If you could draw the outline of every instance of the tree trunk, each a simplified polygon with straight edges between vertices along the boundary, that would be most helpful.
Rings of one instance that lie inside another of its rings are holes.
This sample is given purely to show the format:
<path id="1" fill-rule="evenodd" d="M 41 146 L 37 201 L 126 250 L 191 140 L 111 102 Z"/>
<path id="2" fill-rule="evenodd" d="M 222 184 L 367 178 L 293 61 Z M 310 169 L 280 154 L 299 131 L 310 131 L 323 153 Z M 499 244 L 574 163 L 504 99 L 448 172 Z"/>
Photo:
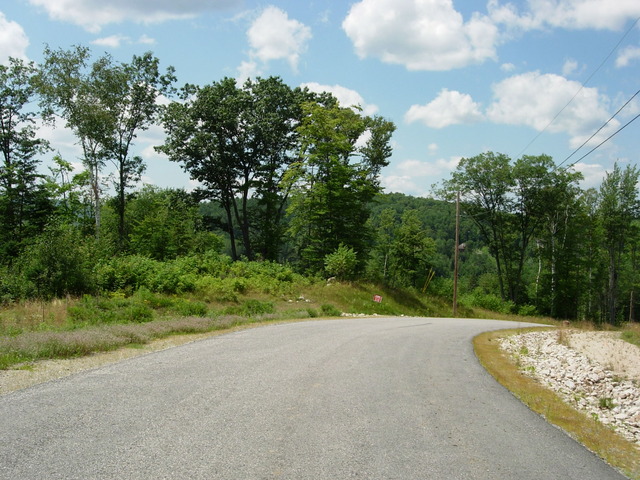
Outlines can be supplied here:
<path id="1" fill-rule="evenodd" d="M 617 273 L 615 257 L 615 252 L 612 248 L 609 251 L 609 268 L 608 291 L 607 299 L 608 301 L 608 305 L 609 323 L 614 324 L 616 323 L 616 303 L 617 297 L 616 293 L 617 285 Z"/>

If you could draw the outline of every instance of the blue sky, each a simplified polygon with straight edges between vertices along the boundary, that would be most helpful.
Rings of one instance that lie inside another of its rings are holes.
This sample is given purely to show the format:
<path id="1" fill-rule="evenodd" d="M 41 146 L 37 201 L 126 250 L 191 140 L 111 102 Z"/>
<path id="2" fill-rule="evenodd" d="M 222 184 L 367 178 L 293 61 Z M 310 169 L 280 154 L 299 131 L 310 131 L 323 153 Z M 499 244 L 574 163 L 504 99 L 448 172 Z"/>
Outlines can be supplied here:
<path id="1" fill-rule="evenodd" d="M 640 21 L 639 0 L 363 0 L 359 1 L 237 0 L 4 0 L 0 6 L 0 64 L 12 56 L 40 62 L 44 44 L 65 49 L 75 44 L 89 46 L 97 56 L 105 52 L 126 63 L 135 54 L 152 51 L 164 66 L 175 66 L 179 85 L 191 82 L 202 86 L 229 76 L 241 80 L 248 77 L 278 75 L 291 86 L 307 85 L 311 89 L 332 91 L 344 105 L 360 104 L 367 114 L 378 114 L 396 123 L 391 162 L 381 173 L 385 191 L 428 196 L 432 185 L 449 176 L 459 160 L 490 150 L 512 156 L 549 154 L 560 164 L 640 89 Z M 617 160 L 621 165 L 638 163 L 640 144 L 640 118 L 574 166 L 585 175 L 584 187 L 596 187 Z M 186 173 L 152 149 L 163 141 L 162 128 L 155 127 L 139 135 L 135 147 L 148 163 L 144 181 L 166 187 L 193 187 Z M 571 164 L 640 113 L 640 94 L 586 145 L 563 165 Z M 80 152 L 72 135 L 64 129 L 45 127 L 40 132 L 64 158 L 79 165 Z M 573 97 L 573 101 L 554 119 Z"/>

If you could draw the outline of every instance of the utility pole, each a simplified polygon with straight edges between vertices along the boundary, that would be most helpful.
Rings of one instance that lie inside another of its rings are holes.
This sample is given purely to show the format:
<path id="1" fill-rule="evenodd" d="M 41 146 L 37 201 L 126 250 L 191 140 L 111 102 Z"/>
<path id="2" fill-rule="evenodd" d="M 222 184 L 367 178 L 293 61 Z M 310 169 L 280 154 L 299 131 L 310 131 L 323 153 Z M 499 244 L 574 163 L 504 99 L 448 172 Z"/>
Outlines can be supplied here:
<path id="1" fill-rule="evenodd" d="M 458 272 L 459 250 L 459 238 L 460 216 L 460 193 L 458 190 L 456 198 L 456 211 L 455 234 L 455 241 L 454 264 L 454 269 L 453 292 L 453 316 L 456 317 L 457 315 L 457 294 Z"/>

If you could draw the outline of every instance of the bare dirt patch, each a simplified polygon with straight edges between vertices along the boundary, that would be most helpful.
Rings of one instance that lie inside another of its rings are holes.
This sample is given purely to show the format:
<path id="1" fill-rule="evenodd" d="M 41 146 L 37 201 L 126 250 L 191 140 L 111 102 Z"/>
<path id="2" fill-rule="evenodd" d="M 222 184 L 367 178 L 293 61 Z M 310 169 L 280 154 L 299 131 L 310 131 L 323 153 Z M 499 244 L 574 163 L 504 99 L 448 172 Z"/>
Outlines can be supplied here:
<path id="1" fill-rule="evenodd" d="M 617 376 L 633 380 L 640 381 L 640 348 L 625 341 L 619 338 L 621 333 L 615 332 L 578 332 L 574 331 L 569 333 L 568 338 L 568 345 L 569 347 L 582 353 L 591 361 L 600 364 Z"/>

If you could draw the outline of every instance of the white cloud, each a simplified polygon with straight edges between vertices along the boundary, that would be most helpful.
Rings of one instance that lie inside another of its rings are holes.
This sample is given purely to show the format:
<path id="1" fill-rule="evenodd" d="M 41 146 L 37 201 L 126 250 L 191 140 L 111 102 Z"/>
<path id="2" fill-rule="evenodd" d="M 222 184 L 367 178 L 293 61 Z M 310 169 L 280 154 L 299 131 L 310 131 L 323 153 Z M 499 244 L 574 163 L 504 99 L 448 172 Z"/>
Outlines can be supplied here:
<path id="1" fill-rule="evenodd" d="M 616 60 L 616 67 L 620 68 L 628 66 L 632 61 L 640 59 L 640 47 L 634 46 L 628 46 L 621 51 L 620 51 Z"/>
<path id="2" fill-rule="evenodd" d="M 429 1 L 415 0 L 362 0 L 352 6 L 342 25 L 346 33 L 353 43 L 359 58 L 376 57 L 387 63 L 404 65 L 408 70 L 429 70 L 438 71 L 454 69 L 496 58 L 495 48 L 498 37 L 498 29 L 489 18 L 476 13 L 466 23 L 460 13 L 456 11 L 451 0 L 433 0 Z"/>
<path id="3" fill-rule="evenodd" d="M 4 13 L 0 12 L 0 64 L 6 64 L 9 58 L 12 57 L 27 60 L 26 54 L 26 50 L 29 44 L 29 40 L 21 25 L 13 21 L 7 19 Z"/>
<path id="4" fill-rule="evenodd" d="M 611 116 L 608 112 L 609 100 L 606 96 L 599 94 L 596 88 L 581 88 L 581 84 L 553 74 L 541 74 L 536 71 L 511 77 L 493 86 L 494 94 L 494 101 L 486 111 L 487 118 L 496 123 L 528 126 L 540 131 L 546 129 L 550 132 L 563 132 L 571 136 L 570 145 L 574 148 L 580 145 Z M 593 141 L 601 140 L 620 124 L 615 118 Z M 572 98 L 571 104 L 565 107 Z"/>
<path id="5" fill-rule="evenodd" d="M 424 189 L 424 185 L 418 185 L 414 177 L 405 175 L 382 175 L 380 178 L 381 184 L 384 190 L 389 193 L 401 192 L 410 195 L 418 196 L 425 193 Z"/>
<path id="6" fill-rule="evenodd" d="M 252 59 L 257 59 L 264 64 L 274 60 L 287 60 L 294 72 L 297 68 L 300 56 L 306 49 L 306 45 L 311 36 L 311 29 L 295 19 L 290 19 L 287 13 L 277 7 L 269 6 L 263 10 L 259 17 L 254 21 L 247 33 L 251 50 L 250 54 Z"/>
<path id="7" fill-rule="evenodd" d="M 255 61 L 250 60 L 248 61 L 243 61 L 237 69 L 238 73 L 236 80 L 237 84 L 240 86 L 244 84 L 246 80 L 260 76 L 262 74 L 262 70 Z"/>
<path id="8" fill-rule="evenodd" d="M 243 4 L 241 0 L 183 0 L 179 1 L 171 0 L 29 0 L 30 4 L 43 8 L 52 19 L 76 24 L 91 32 L 99 32 L 104 25 L 129 21 L 141 23 L 156 23 L 169 20 L 190 18 L 207 11 L 220 10 Z"/>
<path id="9" fill-rule="evenodd" d="M 157 42 L 156 41 L 155 39 L 150 37 L 145 34 L 144 34 L 138 39 L 138 43 L 141 44 L 149 45 L 153 45 Z"/>
<path id="10" fill-rule="evenodd" d="M 56 123 L 55 127 L 48 123 L 44 123 L 38 119 L 36 123 L 39 138 L 46 140 L 56 149 L 55 153 L 59 153 L 66 160 L 71 162 L 80 159 L 82 155 L 82 151 L 77 138 L 71 129 L 66 127 L 62 121 Z"/>
<path id="11" fill-rule="evenodd" d="M 623 28 L 627 21 L 636 19 L 640 14 L 640 2 L 633 0 L 527 0 L 527 8 L 524 12 L 520 12 L 517 6 L 509 2 L 501 4 L 499 0 L 489 0 L 488 7 L 491 19 L 497 23 L 504 24 L 511 28 L 524 30 L 539 29 L 547 26 L 571 29 L 585 29 L 590 28 L 616 30 Z"/>
<path id="12" fill-rule="evenodd" d="M 381 177 L 381 183 L 387 192 L 401 192 L 418 196 L 428 196 L 432 185 L 436 183 L 441 179 L 448 176 L 457 166 L 461 157 L 455 156 L 447 159 L 441 158 L 434 161 L 423 161 L 412 159 L 404 160 L 396 165 L 392 173 Z"/>
<path id="13" fill-rule="evenodd" d="M 434 154 L 438 151 L 439 147 L 436 143 L 430 143 L 427 148 L 430 155 L 436 155 Z"/>
<path id="14" fill-rule="evenodd" d="M 500 66 L 501 71 L 510 72 L 515 71 L 516 67 L 513 63 L 505 63 Z"/>
<path id="15" fill-rule="evenodd" d="M 149 45 L 155 44 L 155 39 L 151 38 L 146 35 L 142 35 L 136 42 L 132 41 L 130 37 L 123 35 L 119 34 L 115 34 L 110 36 L 96 39 L 91 42 L 92 44 L 111 48 L 119 48 L 123 43 L 130 44 L 136 43 L 140 44 Z"/>
<path id="16" fill-rule="evenodd" d="M 91 42 L 92 44 L 105 47 L 114 48 L 118 48 L 124 42 L 130 43 L 129 37 L 122 35 L 116 34 L 118 35 L 113 35 L 97 39 Z"/>
<path id="17" fill-rule="evenodd" d="M 598 188 L 601 184 L 605 176 L 607 169 L 603 165 L 595 163 L 594 164 L 590 164 L 582 162 L 577 162 L 572 169 L 583 174 L 583 179 L 580 184 L 584 188 Z"/>
<path id="18" fill-rule="evenodd" d="M 412 175 L 416 177 L 439 177 L 454 170 L 459 162 L 460 158 L 456 156 L 448 159 L 441 158 L 433 161 L 406 160 L 398 164 L 397 169 L 399 172 L 405 175 Z"/>
<path id="19" fill-rule="evenodd" d="M 367 104 L 362 97 L 357 91 L 349 89 L 340 85 L 332 85 L 334 86 L 324 85 L 315 82 L 303 83 L 302 88 L 306 87 L 311 91 L 317 93 L 328 92 L 338 99 L 342 107 L 361 106 L 363 114 L 368 116 L 373 115 L 378 112 L 378 107 L 373 104 Z"/>
<path id="20" fill-rule="evenodd" d="M 480 104 L 474 102 L 471 96 L 467 94 L 463 94 L 457 91 L 451 91 L 447 89 L 443 89 L 434 100 L 425 105 L 412 105 L 405 115 L 405 121 L 408 123 L 419 121 L 432 128 L 443 128 L 447 126 L 458 124 L 468 124 L 477 122 L 482 120 L 483 116 L 480 110 Z"/>
<path id="21" fill-rule="evenodd" d="M 567 59 L 564 64 L 562 70 L 562 75 L 564 76 L 568 76 L 572 74 L 577 70 L 579 65 L 577 61 L 573 59 Z"/>

